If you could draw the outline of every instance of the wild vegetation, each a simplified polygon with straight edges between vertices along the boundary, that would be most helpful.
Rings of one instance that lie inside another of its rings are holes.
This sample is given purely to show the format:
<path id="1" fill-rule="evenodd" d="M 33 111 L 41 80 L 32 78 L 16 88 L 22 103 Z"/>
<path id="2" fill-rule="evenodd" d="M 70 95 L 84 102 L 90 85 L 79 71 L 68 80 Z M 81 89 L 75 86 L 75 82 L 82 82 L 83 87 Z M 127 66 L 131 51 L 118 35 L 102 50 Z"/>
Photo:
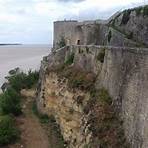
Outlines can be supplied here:
<path id="1" fill-rule="evenodd" d="M 90 92 L 91 96 L 91 97 L 84 109 L 84 113 L 87 114 L 89 113 L 89 117 L 88 124 L 90 124 L 89 130 L 92 131 L 93 136 L 93 140 L 91 144 L 92 147 L 97 147 L 106 148 L 110 147 L 117 148 L 123 147 L 121 148 L 128 148 L 130 147 L 125 138 L 123 129 L 122 124 L 122 122 L 115 111 L 112 104 L 112 99 L 109 95 L 108 91 L 106 89 L 102 88 L 97 90 L 95 89 Z"/>
<path id="2" fill-rule="evenodd" d="M 129 8 L 127 11 L 126 9 L 123 13 L 122 22 L 121 20 L 121 25 L 126 25 L 128 22 L 130 18 L 131 10 Z"/>
<path id="3" fill-rule="evenodd" d="M 0 96 L 0 145 L 3 145 L 8 144 L 12 142 L 15 142 L 19 137 L 19 131 L 16 126 L 15 124 L 15 120 L 11 120 L 16 116 L 20 115 L 22 113 L 21 108 L 21 94 L 20 90 L 25 88 L 28 89 L 32 87 L 37 83 L 38 79 L 39 73 L 35 71 L 34 72 L 30 70 L 28 73 L 26 73 L 22 72 L 19 68 L 16 68 L 16 69 L 9 71 L 9 75 L 6 77 L 7 81 L 7 85 L 4 86 L 7 86 L 3 89 L 4 91 Z"/>
<path id="4" fill-rule="evenodd" d="M 82 90 L 83 91 L 90 92 L 90 98 L 83 110 L 84 112 L 88 117 L 88 124 L 90 125 L 89 130 L 92 132 L 93 136 L 93 140 L 91 144 L 90 145 L 86 145 L 86 147 L 95 147 L 106 148 L 110 147 L 119 148 L 121 147 L 128 148 L 130 147 L 126 140 L 124 133 L 122 122 L 119 117 L 115 110 L 114 110 L 112 98 L 110 96 L 107 90 L 103 88 L 99 89 L 95 89 L 95 83 L 96 77 L 94 74 L 86 72 L 76 68 L 75 67 L 74 65 L 66 65 L 66 64 L 56 69 L 56 71 L 59 76 L 60 77 L 64 77 L 68 79 L 68 84 L 69 88 L 77 90 L 78 89 Z M 97 57 L 103 63 L 105 50 L 102 50 L 101 54 Z M 78 97 L 76 101 L 78 105 L 81 105 L 84 98 L 80 96 L 81 97 Z M 73 114 L 73 110 L 72 108 L 69 110 L 70 114 Z M 72 62 L 69 63 L 72 64 Z"/>
<path id="5" fill-rule="evenodd" d="M 110 30 L 108 34 L 108 42 L 110 42 L 112 37 L 112 31 Z"/>
<path id="6" fill-rule="evenodd" d="M 75 54 L 73 53 L 71 53 L 67 58 L 67 60 L 65 62 L 66 65 L 70 65 L 74 62 L 74 58 Z"/>
<path id="7" fill-rule="evenodd" d="M 66 42 L 64 36 L 61 36 L 61 38 L 58 44 L 59 48 L 61 48 L 65 46 L 66 46 Z"/>
<path id="8" fill-rule="evenodd" d="M 0 146 L 15 142 L 15 141 L 19 139 L 20 132 L 19 131 L 16 127 L 15 124 L 15 122 L 12 116 L 8 115 L 3 115 L 1 116 L 0 117 Z"/>
<path id="9" fill-rule="evenodd" d="M 102 49 L 97 56 L 97 60 L 101 62 L 102 64 L 104 62 L 105 50 L 106 49 Z M 109 34 L 111 35 L 110 32 Z M 111 36 L 110 37 L 111 39 Z"/>

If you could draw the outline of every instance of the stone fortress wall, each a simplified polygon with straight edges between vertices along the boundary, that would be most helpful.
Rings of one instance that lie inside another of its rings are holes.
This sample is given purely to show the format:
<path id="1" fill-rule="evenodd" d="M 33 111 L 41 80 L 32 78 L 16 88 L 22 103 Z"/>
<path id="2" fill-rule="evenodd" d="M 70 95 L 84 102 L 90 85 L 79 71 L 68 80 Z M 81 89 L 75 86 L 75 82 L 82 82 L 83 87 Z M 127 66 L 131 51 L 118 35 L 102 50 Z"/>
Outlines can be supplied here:
<path id="1" fill-rule="evenodd" d="M 76 96 L 83 93 L 78 91 L 76 93 L 70 92 L 64 80 L 58 82 L 58 78 L 56 74 L 49 71 L 47 75 L 47 70 L 50 70 L 52 66 L 62 65 L 68 56 L 74 53 L 74 65 L 86 71 L 90 71 L 98 75 L 94 87 L 99 88 L 103 87 L 107 89 L 113 100 L 118 113 L 120 113 L 124 122 L 123 124 L 126 137 L 131 144 L 131 148 L 148 148 L 148 71 L 148 17 L 143 14 L 143 10 L 139 15 L 139 11 L 133 9 L 129 11 L 129 10 L 122 13 L 118 13 L 107 21 L 89 21 L 85 22 L 69 21 L 59 21 L 54 23 L 54 48 L 55 52 L 53 52 L 44 60 L 42 62 L 40 78 L 40 89 L 38 99 L 38 107 L 41 111 L 50 115 L 53 112 L 62 131 L 65 140 L 70 142 L 70 147 L 84 148 L 84 144 L 89 143 L 90 139 L 91 133 L 88 133 L 87 126 L 82 123 L 84 115 L 82 111 L 82 108 L 76 105 L 73 99 Z M 104 63 L 99 63 L 97 59 L 98 54 L 103 49 L 105 49 Z M 59 49 L 58 43 L 60 42 L 62 36 L 64 38 L 67 46 Z M 70 115 L 67 110 L 73 108 L 74 112 L 73 116 Z M 85 98 L 84 102 L 86 103 L 89 97 L 88 94 L 83 94 Z M 53 100 L 52 92 L 56 90 L 56 94 Z M 97 46 L 99 45 L 106 45 L 104 46 Z"/>
<path id="2" fill-rule="evenodd" d="M 60 21 L 54 22 L 54 44 L 53 42 L 54 48 L 59 48 L 58 44 L 63 36 L 67 45 L 101 45 L 106 44 L 105 41 L 105 32 L 107 31 L 107 27 L 106 26 L 103 22 L 104 21 L 88 21 L 80 22 L 72 20 L 66 21 Z"/>
<path id="3" fill-rule="evenodd" d="M 107 20 L 102 20 L 88 21 L 80 22 L 73 20 L 67 20 L 54 22 L 54 39 L 53 44 L 55 49 L 59 48 L 58 44 L 63 36 L 64 40 L 65 38 L 66 45 L 104 45 L 115 46 L 142 47 L 148 47 L 148 19 L 147 15 L 143 14 L 142 10 L 141 9 L 141 14 L 137 14 L 137 8 L 129 10 L 125 10 L 124 12 L 118 12 L 116 13 Z"/>

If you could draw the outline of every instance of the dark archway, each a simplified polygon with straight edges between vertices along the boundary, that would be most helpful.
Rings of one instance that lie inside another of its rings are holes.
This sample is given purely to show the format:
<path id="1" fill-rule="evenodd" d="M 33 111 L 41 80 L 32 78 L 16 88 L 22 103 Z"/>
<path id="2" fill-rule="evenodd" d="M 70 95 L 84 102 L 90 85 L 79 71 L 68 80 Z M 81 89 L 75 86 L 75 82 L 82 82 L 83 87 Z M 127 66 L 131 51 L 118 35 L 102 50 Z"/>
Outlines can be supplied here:
<path id="1" fill-rule="evenodd" d="M 80 45 L 80 40 L 77 40 L 77 45 Z"/>

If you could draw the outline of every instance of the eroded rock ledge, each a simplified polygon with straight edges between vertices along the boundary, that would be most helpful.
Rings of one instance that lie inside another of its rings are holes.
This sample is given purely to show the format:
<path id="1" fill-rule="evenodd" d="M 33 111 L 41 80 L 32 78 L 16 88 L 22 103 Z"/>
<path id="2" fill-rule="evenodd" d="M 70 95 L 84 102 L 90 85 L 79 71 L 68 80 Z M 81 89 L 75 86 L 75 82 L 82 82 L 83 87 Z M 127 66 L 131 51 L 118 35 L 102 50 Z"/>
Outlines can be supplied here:
<path id="1" fill-rule="evenodd" d="M 37 100 L 38 108 L 41 112 L 49 115 L 54 115 L 57 122 L 60 126 L 62 134 L 69 147 L 74 148 L 84 148 L 86 147 L 99 148 L 103 147 L 120 148 L 130 147 L 135 148 L 147 148 L 148 144 L 147 140 L 148 136 L 147 125 L 148 121 L 148 99 L 147 101 L 148 94 L 146 91 L 148 88 L 148 54 L 147 49 L 131 48 L 105 47 L 97 46 L 68 46 L 51 53 L 49 56 L 44 58 L 41 65 Z"/>

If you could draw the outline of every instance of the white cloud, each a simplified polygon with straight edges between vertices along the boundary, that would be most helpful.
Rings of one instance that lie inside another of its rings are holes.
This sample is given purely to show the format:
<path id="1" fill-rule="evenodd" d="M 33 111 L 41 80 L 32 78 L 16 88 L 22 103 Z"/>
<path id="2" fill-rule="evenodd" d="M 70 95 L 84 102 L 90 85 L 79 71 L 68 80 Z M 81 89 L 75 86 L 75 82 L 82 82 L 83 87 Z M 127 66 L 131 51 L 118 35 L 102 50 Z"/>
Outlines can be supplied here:
<path id="1" fill-rule="evenodd" d="M 18 42 L 18 41 L 23 42 L 47 42 L 51 41 L 52 37 L 52 33 L 53 25 L 52 26 L 53 21 L 67 18 L 68 19 L 77 19 L 81 20 L 86 19 L 94 19 L 105 18 L 109 17 L 109 15 L 118 10 L 122 8 L 134 6 L 136 6 L 143 2 L 144 0 L 84 0 L 80 1 L 81 0 L 0 0 L 0 23 L 1 21 L 0 28 L 0 42 L 13 41 L 11 40 Z M 148 1 L 148 0 L 145 0 L 147 3 Z"/>

